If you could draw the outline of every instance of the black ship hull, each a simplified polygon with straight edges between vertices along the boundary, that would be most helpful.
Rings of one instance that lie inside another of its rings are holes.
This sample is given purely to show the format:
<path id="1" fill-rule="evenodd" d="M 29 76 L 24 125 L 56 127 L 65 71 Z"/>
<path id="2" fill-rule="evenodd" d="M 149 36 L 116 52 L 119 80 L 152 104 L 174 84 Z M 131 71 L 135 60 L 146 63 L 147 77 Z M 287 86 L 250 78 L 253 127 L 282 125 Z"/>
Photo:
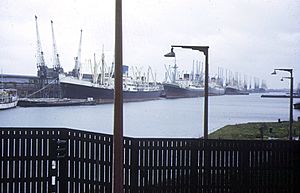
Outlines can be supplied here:
<path id="1" fill-rule="evenodd" d="M 300 110 L 300 103 L 295 103 L 294 105 L 294 109 L 296 109 Z"/>
<path id="2" fill-rule="evenodd" d="M 204 89 L 202 88 L 193 88 L 189 87 L 187 88 L 183 88 L 175 84 L 169 84 L 165 83 L 164 85 L 163 83 L 164 89 L 164 93 L 166 98 L 184 98 L 199 97 L 203 97 L 204 95 Z"/>
<path id="3" fill-rule="evenodd" d="M 225 90 L 225 95 L 249 95 L 249 92 L 245 91 L 242 91 L 236 88 L 232 87 L 226 87 Z"/>
<path id="4" fill-rule="evenodd" d="M 60 82 L 63 97 L 67 98 L 78 99 L 83 99 L 92 98 L 98 101 L 104 100 L 105 102 L 113 101 L 114 97 L 114 90 L 112 89 L 94 86 L 75 84 Z M 154 100 L 159 99 L 161 94 L 161 90 L 156 90 L 154 91 L 123 91 L 123 97 L 124 101 L 137 101 Z"/>
<path id="5" fill-rule="evenodd" d="M 89 105 L 95 105 L 97 104 L 95 100 L 79 99 L 69 99 L 51 98 L 36 98 L 32 99 L 25 98 L 18 100 L 18 106 L 23 107 L 49 107 L 68 106 Z"/>

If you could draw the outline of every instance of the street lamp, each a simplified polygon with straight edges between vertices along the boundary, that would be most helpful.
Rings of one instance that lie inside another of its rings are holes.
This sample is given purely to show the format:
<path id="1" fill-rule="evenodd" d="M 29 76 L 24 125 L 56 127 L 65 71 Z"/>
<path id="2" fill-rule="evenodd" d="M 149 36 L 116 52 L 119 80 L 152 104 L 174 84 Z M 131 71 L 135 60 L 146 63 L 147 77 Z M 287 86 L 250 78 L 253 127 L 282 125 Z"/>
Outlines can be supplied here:
<path id="1" fill-rule="evenodd" d="M 270 74 L 275 75 L 277 74 L 277 71 L 283 71 L 288 72 L 290 73 L 290 77 L 282 77 L 281 80 L 282 82 L 284 78 L 286 79 L 290 79 L 290 109 L 289 109 L 290 111 L 289 120 L 290 118 L 289 123 L 289 140 L 292 140 L 292 136 L 293 136 L 292 132 L 293 118 L 293 69 L 274 69 L 274 71 Z"/>
<path id="2" fill-rule="evenodd" d="M 205 56 L 205 75 L 204 100 L 204 139 L 207 139 L 208 137 L 208 70 L 209 72 L 208 63 L 208 46 L 189 46 L 175 45 L 171 45 L 171 52 L 167 54 L 163 55 L 166 57 L 175 57 L 175 55 L 174 50 L 173 52 L 174 47 L 180 47 L 180 48 L 196 50 L 202 52 Z"/>

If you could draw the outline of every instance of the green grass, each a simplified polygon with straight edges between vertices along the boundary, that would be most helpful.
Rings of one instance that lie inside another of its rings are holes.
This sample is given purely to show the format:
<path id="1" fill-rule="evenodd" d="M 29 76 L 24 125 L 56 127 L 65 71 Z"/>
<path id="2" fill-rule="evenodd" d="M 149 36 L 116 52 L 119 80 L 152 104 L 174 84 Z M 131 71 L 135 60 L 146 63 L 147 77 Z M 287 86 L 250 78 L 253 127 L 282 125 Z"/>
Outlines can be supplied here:
<path id="1" fill-rule="evenodd" d="M 280 139 L 288 139 L 289 122 L 284 121 L 280 123 L 276 122 L 256 122 L 243 124 L 229 125 L 226 126 L 210 134 L 209 135 L 209 139 L 260 139 L 261 137 L 261 133 L 260 128 L 263 128 L 263 135 L 264 139 L 268 139 L 270 137 Z M 293 128 L 296 132 L 296 136 L 299 136 L 300 130 L 300 121 L 298 121 L 293 123 Z M 272 133 L 269 132 L 271 127 L 272 129 Z"/>

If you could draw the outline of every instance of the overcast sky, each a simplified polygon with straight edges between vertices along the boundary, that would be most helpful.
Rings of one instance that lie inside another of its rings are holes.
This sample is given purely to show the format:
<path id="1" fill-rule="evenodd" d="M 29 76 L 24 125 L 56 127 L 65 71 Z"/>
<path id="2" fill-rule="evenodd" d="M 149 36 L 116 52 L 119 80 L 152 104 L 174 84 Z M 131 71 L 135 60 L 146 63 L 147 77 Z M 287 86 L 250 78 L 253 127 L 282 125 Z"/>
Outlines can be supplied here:
<path id="1" fill-rule="evenodd" d="M 165 70 L 164 65 L 173 65 L 175 61 L 162 57 L 169 51 L 172 44 L 187 45 L 198 45 L 209 46 L 209 62 L 211 75 L 216 75 L 219 67 L 250 76 L 266 80 L 269 87 L 289 87 L 289 81 L 280 82 L 280 78 L 290 74 L 283 72 L 274 77 L 270 75 L 274 68 L 294 68 L 295 86 L 300 82 L 300 2 L 293 0 L 272 0 L 268 1 L 256 0 L 137 0 L 123 0 L 123 34 L 124 64 L 141 68 L 146 70 L 149 65 L 157 74 L 159 81 L 163 80 Z M 113 60 L 114 42 L 114 0 L 0 0 L 0 67 L 4 73 L 32 75 L 36 75 L 36 36 L 34 15 L 38 16 L 39 31 L 47 66 L 52 68 L 52 41 L 50 20 L 53 20 L 57 46 L 63 68 L 69 72 L 74 66 L 74 58 L 77 54 L 80 34 L 80 29 L 83 29 L 82 52 L 82 61 L 93 57 L 94 52 L 100 61 L 103 44 L 107 64 L 111 64 Z M 175 49 L 179 70 L 191 71 L 193 60 L 204 61 L 204 56 L 198 52 L 179 48 Z M 86 71 L 91 68 L 87 66 Z"/>

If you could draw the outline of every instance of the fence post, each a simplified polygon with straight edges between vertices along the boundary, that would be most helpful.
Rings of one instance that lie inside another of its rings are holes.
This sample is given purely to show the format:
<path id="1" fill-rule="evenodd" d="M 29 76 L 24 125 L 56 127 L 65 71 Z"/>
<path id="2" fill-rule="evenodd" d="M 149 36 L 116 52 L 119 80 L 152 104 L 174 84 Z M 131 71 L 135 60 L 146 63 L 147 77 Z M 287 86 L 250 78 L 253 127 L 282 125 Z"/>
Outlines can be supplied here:
<path id="1" fill-rule="evenodd" d="M 59 139 L 57 141 L 57 157 L 59 173 L 58 179 L 59 183 L 59 193 L 68 193 L 68 175 L 67 177 L 68 171 L 68 167 L 67 163 L 68 159 L 67 160 L 68 152 L 68 145 L 67 130 L 64 129 L 60 131 Z"/>
<path id="2" fill-rule="evenodd" d="M 192 140 L 190 144 L 191 152 L 191 174 L 190 178 L 191 182 L 191 192 L 199 192 L 198 189 L 199 189 L 198 176 L 198 147 L 199 141 L 197 140 Z"/>
<path id="3" fill-rule="evenodd" d="M 133 139 L 132 137 L 131 142 L 131 164 L 131 175 L 130 179 L 131 191 L 129 192 L 139 192 L 138 189 L 138 166 L 139 152 L 138 139 Z"/>
<path id="4" fill-rule="evenodd" d="M 240 181 L 239 186 L 236 190 L 237 192 L 238 190 L 241 192 L 249 192 L 249 186 L 251 186 L 254 184 L 248 184 L 250 183 L 248 179 L 250 179 L 251 178 L 249 168 L 249 158 L 250 149 L 248 143 L 247 145 L 247 141 L 239 141 L 239 149 L 240 153 L 239 160 L 239 177 Z"/>
<path id="5" fill-rule="evenodd" d="M 203 141 L 204 145 L 204 173 L 203 178 L 204 176 L 203 188 L 204 192 L 209 192 L 211 187 L 210 188 L 211 184 L 210 184 L 211 182 L 210 178 L 211 176 L 210 170 L 211 168 L 211 149 L 210 145 L 211 145 L 210 141 L 208 139 L 204 139 Z"/>
<path id="6" fill-rule="evenodd" d="M 50 178 L 49 192 L 52 193 L 67 193 L 68 191 L 68 181 L 67 177 L 68 171 L 67 163 L 68 147 L 67 135 L 66 130 L 60 130 L 58 136 L 56 136 L 50 140 Z"/>
<path id="7" fill-rule="evenodd" d="M 56 150 L 56 139 L 52 139 L 51 137 L 49 145 L 49 152 L 50 156 L 49 163 L 50 164 L 49 169 L 50 170 L 49 173 L 49 192 L 51 193 L 55 193 L 56 191 L 56 179 L 57 173 Z"/>

